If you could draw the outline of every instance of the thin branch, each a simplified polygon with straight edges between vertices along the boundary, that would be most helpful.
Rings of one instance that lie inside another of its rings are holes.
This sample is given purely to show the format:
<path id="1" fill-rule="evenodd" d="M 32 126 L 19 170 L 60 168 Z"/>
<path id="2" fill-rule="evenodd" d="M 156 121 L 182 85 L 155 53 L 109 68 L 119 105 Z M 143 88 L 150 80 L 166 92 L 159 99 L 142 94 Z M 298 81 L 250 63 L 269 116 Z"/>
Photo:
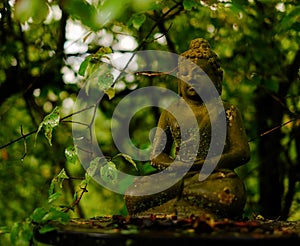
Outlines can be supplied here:
<path id="1" fill-rule="evenodd" d="M 3 149 L 21 140 L 26 138 L 31 135 L 37 132 L 38 131 L 37 129 L 33 131 L 21 136 L 21 137 L 18 138 L 2 146 L 0 146 L 0 149 Z"/>
<path id="2" fill-rule="evenodd" d="M 179 6 L 180 8 L 181 4 L 182 3 L 176 3 L 175 5 L 170 8 L 167 12 L 162 15 L 152 27 L 146 36 L 143 38 L 141 42 L 135 50 L 135 52 L 140 50 L 147 42 L 147 40 L 153 32 L 165 19 L 171 12 Z M 113 86 L 123 74 L 124 72 L 127 68 L 130 63 L 133 59 L 135 55 L 136 54 L 133 54 L 119 74 L 112 85 Z"/>
<path id="3" fill-rule="evenodd" d="M 68 120 L 64 120 L 60 122 L 65 123 L 70 123 L 82 125 L 89 127 L 89 124 L 84 123 L 76 121 Z"/>
<path id="4" fill-rule="evenodd" d="M 24 141 L 24 154 L 21 159 L 23 161 L 25 157 L 27 154 L 27 146 L 26 137 L 24 137 L 22 124 L 21 126 L 21 136 L 23 137 Z"/>
<path id="5" fill-rule="evenodd" d="M 284 126 L 285 125 L 286 125 L 298 119 L 292 119 L 278 126 L 271 128 L 271 129 L 264 132 L 260 134 L 256 137 L 253 138 L 248 141 L 249 142 L 251 142 L 260 137 L 262 137 L 268 134 L 269 134 L 274 131 Z"/>
<path id="6" fill-rule="evenodd" d="M 25 140 L 28 137 L 36 133 L 37 133 L 38 129 L 37 129 L 26 134 L 23 133 L 23 130 L 21 125 L 21 137 L 18 138 L 13 140 L 8 143 L 1 146 L 0 145 L 0 149 L 3 149 L 23 139 Z M 74 115 L 78 114 L 95 107 L 95 105 L 91 106 L 89 106 L 76 112 L 70 114 L 60 119 L 60 122 L 64 122 L 64 120 Z M 85 125 L 84 123 L 81 124 Z M 88 125 L 86 126 L 91 126 L 89 125 Z"/>
<path id="7" fill-rule="evenodd" d="M 81 191 L 79 197 L 77 197 L 77 198 L 70 206 L 66 207 L 64 211 L 62 212 L 67 212 L 71 209 L 72 209 L 76 206 L 78 205 L 84 194 L 84 193 L 88 192 L 87 188 L 87 184 L 85 184 L 84 187 L 81 187 Z"/>

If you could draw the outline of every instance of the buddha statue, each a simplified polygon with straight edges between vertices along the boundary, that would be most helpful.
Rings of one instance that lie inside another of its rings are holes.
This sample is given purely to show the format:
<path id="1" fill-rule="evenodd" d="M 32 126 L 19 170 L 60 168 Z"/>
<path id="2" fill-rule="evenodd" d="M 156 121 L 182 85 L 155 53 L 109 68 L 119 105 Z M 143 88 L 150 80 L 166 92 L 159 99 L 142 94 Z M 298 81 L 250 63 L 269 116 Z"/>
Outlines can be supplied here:
<path id="1" fill-rule="evenodd" d="M 244 184 L 235 171 L 236 168 L 247 163 L 250 158 L 250 150 L 241 114 L 237 107 L 227 102 L 221 101 L 224 111 L 226 133 L 224 147 L 219 157 L 206 160 L 212 136 L 212 123 L 217 124 L 218 118 L 208 114 L 208 110 L 202 98 L 197 91 L 206 89 L 207 76 L 213 84 L 217 92 L 210 97 L 221 97 L 222 89 L 223 72 L 220 66 L 220 61 L 215 52 L 211 50 L 209 43 L 202 37 L 191 41 L 189 49 L 181 54 L 178 63 L 178 91 L 180 98 L 170 106 L 170 110 L 166 109 L 161 113 L 158 123 L 158 128 L 152 144 L 151 164 L 159 172 L 171 167 L 176 172 L 187 163 L 183 155 L 178 157 L 180 149 L 183 145 L 183 135 L 185 134 L 184 142 L 189 143 L 189 137 L 179 129 L 178 122 L 189 126 L 191 117 L 196 118 L 196 130 L 199 134 L 199 142 L 193 162 L 180 180 L 167 189 L 155 194 L 140 196 L 135 195 L 138 189 L 150 189 L 154 186 L 159 186 L 163 180 L 154 181 L 146 176 L 131 185 L 126 192 L 124 198 L 129 215 L 145 216 L 158 214 L 175 215 L 182 217 L 209 215 L 214 218 L 230 218 L 235 219 L 242 216 L 246 200 L 246 196 Z M 199 179 L 199 173 L 203 167 L 205 160 L 215 167 L 204 180 Z M 196 147 L 191 140 L 191 144 L 185 144 L 185 152 Z M 202 74 L 190 64 L 186 64 L 186 60 L 201 68 Z M 174 110 L 180 115 L 179 120 L 172 114 Z M 185 110 L 186 104 L 190 107 L 189 111 Z"/>

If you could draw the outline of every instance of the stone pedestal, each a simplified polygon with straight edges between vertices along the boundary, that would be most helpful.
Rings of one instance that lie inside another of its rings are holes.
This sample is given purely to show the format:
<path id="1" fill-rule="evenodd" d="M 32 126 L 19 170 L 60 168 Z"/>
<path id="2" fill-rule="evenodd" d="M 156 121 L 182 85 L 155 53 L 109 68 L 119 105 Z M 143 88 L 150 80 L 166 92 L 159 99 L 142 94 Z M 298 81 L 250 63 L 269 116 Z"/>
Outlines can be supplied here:
<path id="1" fill-rule="evenodd" d="M 165 245 L 219 245 L 222 243 L 233 245 L 252 245 L 271 243 L 285 243 L 286 245 L 292 243 L 300 243 L 300 222 L 266 221 L 234 221 L 226 220 L 214 221 L 199 217 L 194 217 L 182 219 L 174 217 L 160 216 L 138 217 L 109 216 L 89 219 L 74 219 L 67 224 L 53 223 L 51 224 L 57 228 L 50 232 L 43 234 L 39 233 L 39 224 L 36 228 L 34 237 L 35 241 L 49 245 L 70 245 L 74 246 L 85 245 L 109 245 L 113 246 L 118 245 L 149 245 L 154 246 Z"/>

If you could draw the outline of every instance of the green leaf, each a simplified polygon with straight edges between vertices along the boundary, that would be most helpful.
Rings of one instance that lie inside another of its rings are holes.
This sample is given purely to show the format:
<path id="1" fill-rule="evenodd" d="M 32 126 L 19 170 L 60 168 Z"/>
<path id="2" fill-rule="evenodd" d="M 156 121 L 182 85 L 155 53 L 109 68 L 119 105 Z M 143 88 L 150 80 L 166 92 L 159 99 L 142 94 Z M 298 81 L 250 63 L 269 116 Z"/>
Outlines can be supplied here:
<path id="1" fill-rule="evenodd" d="M 21 227 L 19 222 L 15 222 L 12 227 L 11 229 L 10 236 L 10 240 L 12 245 L 16 245 L 17 242 L 20 229 L 20 227 Z"/>
<path id="2" fill-rule="evenodd" d="M 40 124 L 36 133 L 35 139 L 36 139 L 38 134 L 43 128 L 45 136 L 47 138 L 50 146 L 52 146 L 52 132 L 53 128 L 59 125 L 60 118 L 59 107 L 56 106 L 54 110 L 51 113 L 44 117 L 43 121 Z"/>
<path id="3" fill-rule="evenodd" d="M 58 183 L 60 188 L 62 188 L 62 184 L 65 179 L 69 179 L 68 175 L 66 173 L 64 167 L 57 176 L 56 179 L 57 179 L 57 183 Z"/>
<path id="4" fill-rule="evenodd" d="M 53 208 L 50 208 L 49 212 L 44 215 L 41 221 L 42 222 L 53 221 L 57 221 L 64 222 L 64 223 L 69 221 L 70 219 L 69 215 L 66 213 L 56 209 L 57 208 L 51 207 Z"/>
<path id="5" fill-rule="evenodd" d="M 54 179 L 52 179 L 50 186 L 48 190 L 48 195 L 50 196 L 54 193 L 55 185 Z"/>
<path id="6" fill-rule="evenodd" d="M 292 27 L 291 26 L 297 22 L 300 22 L 300 6 L 296 6 L 298 7 L 294 7 L 282 20 L 279 25 L 279 31 L 283 31 L 288 30 Z"/>
<path id="7" fill-rule="evenodd" d="M 100 168 L 100 175 L 103 180 L 108 183 L 115 184 L 117 183 L 118 176 L 117 169 L 115 165 L 111 160 L 110 162 Z"/>
<path id="8" fill-rule="evenodd" d="M 157 171 L 157 169 L 153 167 L 150 163 L 144 163 L 146 164 L 142 164 L 140 168 L 139 168 L 142 176 L 143 175 L 148 175 L 154 173 L 158 172 Z"/>
<path id="9" fill-rule="evenodd" d="M 65 179 L 69 179 L 69 178 L 64 169 L 64 167 L 57 176 L 52 179 L 48 193 L 49 193 L 49 197 L 51 197 L 51 196 L 56 193 L 54 193 L 55 185 L 58 184 L 61 189 L 62 187 L 63 182 Z"/>
<path id="10" fill-rule="evenodd" d="M 98 60 L 102 58 L 103 57 L 108 58 L 106 59 L 110 59 L 106 56 L 104 55 L 109 54 L 113 53 L 112 52 L 112 49 L 110 47 L 106 47 L 102 46 L 102 48 L 101 46 L 93 56 L 93 59 L 98 59 Z"/>
<path id="11" fill-rule="evenodd" d="M 39 229 L 39 233 L 43 234 L 48 232 L 53 231 L 57 229 L 55 226 L 48 224 L 46 224 Z"/>
<path id="12" fill-rule="evenodd" d="M 49 8 L 47 2 L 44 0 L 17 0 L 15 4 L 15 10 L 14 15 L 16 19 L 22 23 L 26 22 L 30 17 L 34 23 L 40 23 L 46 19 L 49 13 Z"/>
<path id="13" fill-rule="evenodd" d="M 98 79 L 98 85 L 100 90 L 105 91 L 106 91 L 113 85 L 114 79 L 113 75 L 109 72 L 105 72 L 105 73 L 99 76 Z"/>
<path id="14" fill-rule="evenodd" d="M 40 223 L 45 215 L 47 214 L 47 210 L 46 210 L 43 208 L 36 208 L 31 215 L 31 218 L 33 222 Z"/>
<path id="15" fill-rule="evenodd" d="M 51 203 L 56 200 L 61 196 L 61 193 L 57 192 L 52 194 L 48 197 L 48 203 Z"/>
<path id="16" fill-rule="evenodd" d="M 33 229 L 31 227 L 31 223 L 28 221 L 25 222 L 23 222 L 22 227 L 22 228 L 19 241 L 21 242 L 23 242 L 18 245 L 21 245 L 22 243 L 29 243 L 27 244 L 28 246 L 31 239 L 32 239 L 33 235 Z"/>
<path id="17" fill-rule="evenodd" d="M 197 2 L 194 0 L 184 0 L 183 2 L 183 6 L 185 10 L 189 11 L 193 9 L 192 8 L 197 6 Z"/>
<path id="18" fill-rule="evenodd" d="M 101 157 L 97 157 L 95 158 L 91 161 L 89 166 L 86 171 L 89 176 L 92 177 L 95 175 L 96 171 L 100 164 L 100 162 L 102 158 Z"/>
<path id="19" fill-rule="evenodd" d="M 134 28 L 138 30 L 139 30 L 139 29 L 145 21 L 146 19 L 146 15 L 142 13 L 143 14 L 139 14 L 135 13 L 136 14 L 133 14 L 129 22 L 131 22 Z"/>
<path id="20" fill-rule="evenodd" d="M 92 57 L 92 55 L 88 55 L 90 56 L 87 56 L 83 62 L 81 63 L 78 73 L 79 75 L 84 76 L 87 68 Z"/>
<path id="21" fill-rule="evenodd" d="M 273 92 L 277 93 L 279 89 L 279 84 L 277 80 L 273 80 L 272 79 L 265 81 L 263 84 L 266 88 Z"/>
<path id="22" fill-rule="evenodd" d="M 0 237 L 2 233 L 3 234 L 8 233 L 10 232 L 10 228 L 7 226 L 0 226 Z"/>
<path id="23" fill-rule="evenodd" d="M 116 155 L 113 157 L 113 159 L 121 156 L 122 157 L 127 161 L 134 166 L 136 170 L 138 170 L 137 165 L 132 158 L 128 155 L 123 153 L 120 153 Z"/>
<path id="24" fill-rule="evenodd" d="M 33 231 L 31 227 L 30 222 L 25 222 L 21 223 L 14 223 L 11 229 L 10 238 L 11 244 L 16 246 L 29 245 L 29 243 L 33 236 Z"/>
<path id="25" fill-rule="evenodd" d="M 61 1 L 61 4 L 63 8 L 66 12 L 70 14 L 71 18 L 74 18 L 82 22 L 82 24 L 90 28 L 94 31 L 98 31 L 101 27 L 102 26 L 98 24 L 96 19 L 97 11 L 95 7 L 87 2 L 88 1 L 77 0 L 74 0 L 70 1 Z"/>
<path id="26" fill-rule="evenodd" d="M 75 164 L 77 160 L 77 154 L 76 150 L 74 146 L 68 146 L 65 150 L 65 156 L 67 160 L 68 161 L 73 164 Z"/>

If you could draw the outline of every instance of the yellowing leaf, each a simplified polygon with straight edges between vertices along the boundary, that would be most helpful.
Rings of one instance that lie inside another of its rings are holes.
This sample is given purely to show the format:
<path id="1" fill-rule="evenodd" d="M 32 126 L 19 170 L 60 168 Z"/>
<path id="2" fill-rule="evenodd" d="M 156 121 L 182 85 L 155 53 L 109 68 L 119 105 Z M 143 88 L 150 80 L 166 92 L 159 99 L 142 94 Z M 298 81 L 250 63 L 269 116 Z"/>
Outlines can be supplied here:
<path id="1" fill-rule="evenodd" d="M 106 93 L 109 98 L 110 101 L 113 97 L 114 99 L 115 93 L 115 89 L 111 87 L 109 88 L 105 91 L 105 95 Z"/>

